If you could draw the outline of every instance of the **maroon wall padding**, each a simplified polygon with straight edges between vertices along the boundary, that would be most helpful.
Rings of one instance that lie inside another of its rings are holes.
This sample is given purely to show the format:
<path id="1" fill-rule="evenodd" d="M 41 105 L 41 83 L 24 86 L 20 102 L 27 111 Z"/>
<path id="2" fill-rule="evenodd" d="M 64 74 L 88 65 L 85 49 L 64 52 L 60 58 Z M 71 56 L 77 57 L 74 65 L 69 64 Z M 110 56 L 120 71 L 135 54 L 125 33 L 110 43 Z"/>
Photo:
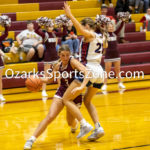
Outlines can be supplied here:
<path id="1" fill-rule="evenodd" d="M 14 21 L 11 23 L 11 27 L 9 27 L 9 31 L 14 31 L 21 30 L 25 30 L 27 27 L 27 21 Z M 35 28 L 38 26 L 36 22 L 34 20 L 33 23 Z"/>
<path id="2" fill-rule="evenodd" d="M 11 19 L 11 21 L 16 21 L 16 13 L 2 13 L 2 15 L 6 15 L 10 17 Z"/>
<path id="3" fill-rule="evenodd" d="M 13 88 L 24 87 L 25 85 L 25 80 L 27 79 L 19 78 L 13 78 L 9 79 L 5 77 L 4 76 L 2 82 L 3 80 L 3 86 L 4 90 L 6 88 Z"/>
<path id="4" fill-rule="evenodd" d="M 150 42 L 149 41 L 146 41 L 142 42 L 136 42 L 132 43 L 118 44 L 118 48 L 120 53 L 128 53 L 139 52 L 144 51 L 142 52 L 146 51 L 150 51 Z"/>
<path id="5" fill-rule="evenodd" d="M 19 0 L 18 3 L 37 3 L 50 2 L 55 2 L 56 0 L 23 0 Z M 73 1 L 71 0 L 58 0 L 56 1 Z"/>
<path id="6" fill-rule="evenodd" d="M 9 31 L 16 31 L 20 30 L 21 31 L 27 29 L 27 21 L 14 21 L 13 23 L 12 21 L 11 28 L 10 26 Z M 37 24 L 34 20 L 33 22 L 34 26 L 34 28 L 37 28 L 38 25 Z"/>
<path id="7" fill-rule="evenodd" d="M 135 23 L 129 23 L 131 24 L 126 24 L 125 27 L 125 32 L 136 32 L 135 29 Z"/>
<path id="8" fill-rule="evenodd" d="M 39 4 L 40 8 L 40 11 L 45 10 L 59 10 L 63 8 L 64 4 L 64 2 L 44 2 L 46 3 L 41 3 Z"/>
<path id="9" fill-rule="evenodd" d="M 145 52 L 141 53 L 135 53 L 127 54 L 123 54 L 119 55 L 121 56 L 121 64 L 124 65 L 135 64 L 146 63 L 150 63 L 150 52 Z M 102 59 L 101 65 L 104 66 L 104 55 Z"/>
<path id="10" fill-rule="evenodd" d="M 125 40 L 132 42 L 145 41 L 146 39 L 146 37 L 145 32 L 136 32 L 134 33 L 126 33 L 125 36 Z"/>
<path id="11" fill-rule="evenodd" d="M 148 74 L 150 74 L 150 68 L 149 70 L 150 66 L 150 63 L 146 63 L 148 64 L 143 64 L 131 65 L 123 66 L 121 67 L 121 71 L 127 72 L 130 71 L 132 72 L 137 71 L 143 71 L 145 75 Z"/>
<path id="12" fill-rule="evenodd" d="M 142 53 L 138 53 L 124 54 L 121 55 L 121 63 L 124 65 L 129 64 L 132 65 L 130 64 L 135 64 L 139 63 L 137 64 L 144 63 L 150 63 L 150 52 L 144 52 Z"/>

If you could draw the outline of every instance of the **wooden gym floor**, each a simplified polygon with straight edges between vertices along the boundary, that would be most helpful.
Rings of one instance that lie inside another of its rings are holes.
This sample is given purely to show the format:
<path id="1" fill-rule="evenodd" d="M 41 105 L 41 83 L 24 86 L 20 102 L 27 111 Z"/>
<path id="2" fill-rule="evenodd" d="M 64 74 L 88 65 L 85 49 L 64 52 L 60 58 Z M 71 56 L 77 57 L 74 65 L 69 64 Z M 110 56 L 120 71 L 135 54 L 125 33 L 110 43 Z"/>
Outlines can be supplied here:
<path id="1" fill-rule="evenodd" d="M 95 142 L 87 142 L 87 136 L 80 140 L 75 139 L 79 131 L 79 128 L 76 134 L 71 134 L 68 126 L 66 122 L 66 113 L 65 108 L 56 119 L 48 128 L 45 132 L 41 135 L 33 146 L 33 150 L 125 150 L 123 149 L 132 150 L 150 150 L 150 80 L 145 80 L 147 81 L 131 82 L 125 83 L 127 90 L 123 92 L 118 92 L 117 84 L 110 84 L 108 90 L 108 94 L 100 92 L 93 98 L 93 102 L 97 109 L 100 119 L 101 124 L 105 131 L 105 136 L 99 140 Z M 7 99 L 6 103 L 1 103 L 0 108 L 0 150 L 22 150 L 25 142 L 32 134 L 39 123 L 46 115 L 49 109 L 51 102 L 51 98 L 46 101 L 41 99 L 41 92 L 34 94 L 29 92 L 24 88 L 18 88 L 16 89 L 10 89 L 4 90 L 5 98 Z M 84 106 L 82 106 L 81 110 L 84 116 L 89 122 L 93 124 Z M 55 92 L 55 90 L 49 92 L 49 98 L 52 97 Z"/>

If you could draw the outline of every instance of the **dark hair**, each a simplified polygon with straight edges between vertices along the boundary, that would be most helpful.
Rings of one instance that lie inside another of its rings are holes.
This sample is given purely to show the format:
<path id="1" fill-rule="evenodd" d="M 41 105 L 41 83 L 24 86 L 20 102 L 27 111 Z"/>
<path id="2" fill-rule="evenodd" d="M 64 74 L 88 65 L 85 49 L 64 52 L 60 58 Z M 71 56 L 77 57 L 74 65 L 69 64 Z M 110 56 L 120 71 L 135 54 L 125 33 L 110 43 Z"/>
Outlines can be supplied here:
<path id="1" fill-rule="evenodd" d="M 61 53 L 63 51 L 69 51 L 70 53 L 70 49 L 68 45 L 64 44 L 60 46 L 58 52 L 59 53 Z"/>
<path id="2" fill-rule="evenodd" d="M 30 20 L 27 21 L 27 26 L 28 24 L 32 24 L 34 23 Z"/>
<path id="3" fill-rule="evenodd" d="M 83 18 L 85 19 L 81 20 L 81 23 L 84 27 L 87 23 L 90 27 L 90 28 L 95 29 L 95 22 L 93 21 L 94 20 L 89 17 L 86 17 L 88 18 Z"/>
<path id="4" fill-rule="evenodd" d="M 102 4 L 101 7 L 101 9 L 106 8 L 107 8 L 109 7 L 105 4 Z"/>

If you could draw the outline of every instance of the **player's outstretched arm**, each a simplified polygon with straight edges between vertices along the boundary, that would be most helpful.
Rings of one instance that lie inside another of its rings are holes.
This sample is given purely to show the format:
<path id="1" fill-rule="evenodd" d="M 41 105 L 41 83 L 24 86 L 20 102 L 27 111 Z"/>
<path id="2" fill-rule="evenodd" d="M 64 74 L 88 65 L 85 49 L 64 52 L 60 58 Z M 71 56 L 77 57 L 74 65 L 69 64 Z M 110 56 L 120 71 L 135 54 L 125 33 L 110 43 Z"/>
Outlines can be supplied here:
<path id="1" fill-rule="evenodd" d="M 80 23 L 73 15 L 71 12 L 70 6 L 65 2 L 64 3 L 64 7 L 63 8 L 65 12 L 66 15 L 68 15 L 66 16 L 70 18 L 73 23 L 73 24 L 77 30 L 79 32 L 86 38 L 94 38 L 95 36 L 95 35 L 84 28 Z"/>

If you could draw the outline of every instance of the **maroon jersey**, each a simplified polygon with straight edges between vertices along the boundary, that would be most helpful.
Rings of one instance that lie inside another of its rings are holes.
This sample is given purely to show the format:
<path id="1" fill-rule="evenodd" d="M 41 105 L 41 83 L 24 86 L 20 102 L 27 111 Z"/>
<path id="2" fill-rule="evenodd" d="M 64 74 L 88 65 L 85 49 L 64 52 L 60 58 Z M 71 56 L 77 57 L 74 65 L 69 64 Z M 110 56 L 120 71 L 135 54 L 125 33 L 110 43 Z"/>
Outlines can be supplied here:
<path id="1" fill-rule="evenodd" d="M 63 31 L 62 33 L 58 33 L 54 31 L 52 32 L 45 32 L 45 33 L 41 31 L 40 30 L 40 25 L 35 31 L 37 34 L 41 36 L 43 40 L 43 44 L 45 44 L 46 50 L 44 56 L 44 60 L 45 62 L 49 62 L 58 60 L 58 57 L 56 49 L 56 43 L 57 39 L 56 38 L 57 34 L 63 36 L 65 33 L 66 35 L 66 28 L 67 27 L 63 26 Z"/>
<path id="2" fill-rule="evenodd" d="M 105 60 L 105 61 L 109 60 L 108 61 L 110 60 L 115 61 L 120 59 L 120 55 L 118 50 L 117 41 L 117 35 L 120 31 L 122 28 L 124 24 L 124 23 L 123 21 L 120 25 L 120 27 L 113 33 L 114 32 L 109 32 L 108 35 L 108 48 L 106 49 Z"/>
<path id="3" fill-rule="evenodd" d="M 61 75 L 62 76 L 60 80 L 61 86 L 63 86 L 68 87 L 70 84 L 75 78 L 75 73 L 72 73 L 75 71 L 72 67 L 70 63 L 71 59 L 70 57 L 68 64 L 65 69 L 62 69 L 62 63 L 60 64 L 59 71 Z"/>
<path id="4" fill-rule="evenodd" d="M 54 32 L 44 32 L 40 31 L 40 27 L 38 27 L 35 31 L 36 33 L 42 37 L 43 41 L 44 45 L 45 43 L 46 50 L 44 56 L 44 61 L 46 62 L 50 62 L 58 60 L 58 57 L 56 49 L 56 36 Z"/>
<path id="5" fill-rule="evenodd" d="M 5 27 L 5 31 L 3 35 L 1 36 L 0 37 L 0 43 L 2 43 L 2 42 L 8 35 L 8 27 Z M 4 68 L 4 64 L 1 56 L 0 57 L 0 69 L 3 68 Z"/>
<path id="6" fill-rule="evenodd" d="M 54 97 L 61 98 L 62 98 L 64 94 L 68 87 L 75 78 L 75 73 L 71 73 L 73 74 L 70 76 L 71 72 L 76 71 L 71 67 L 70 60 L 71 62 L 71 58 L 70 57 L 67 67 L 64 69 L 62 69 L 62 64 L 61 62 L 59 70 L 62 76 L 60 80 L 60 87 L 58 88 L 56 93 Z M 82 100 L 82 95 L 80 95 L 74 99 L 74 103 L 76 104 L 80 104 L 81 106 Z M 65 75 L 66 74 L 70 75 L 66 78 Z M 65 78 L 63 78 L 64 76 Z"/>

